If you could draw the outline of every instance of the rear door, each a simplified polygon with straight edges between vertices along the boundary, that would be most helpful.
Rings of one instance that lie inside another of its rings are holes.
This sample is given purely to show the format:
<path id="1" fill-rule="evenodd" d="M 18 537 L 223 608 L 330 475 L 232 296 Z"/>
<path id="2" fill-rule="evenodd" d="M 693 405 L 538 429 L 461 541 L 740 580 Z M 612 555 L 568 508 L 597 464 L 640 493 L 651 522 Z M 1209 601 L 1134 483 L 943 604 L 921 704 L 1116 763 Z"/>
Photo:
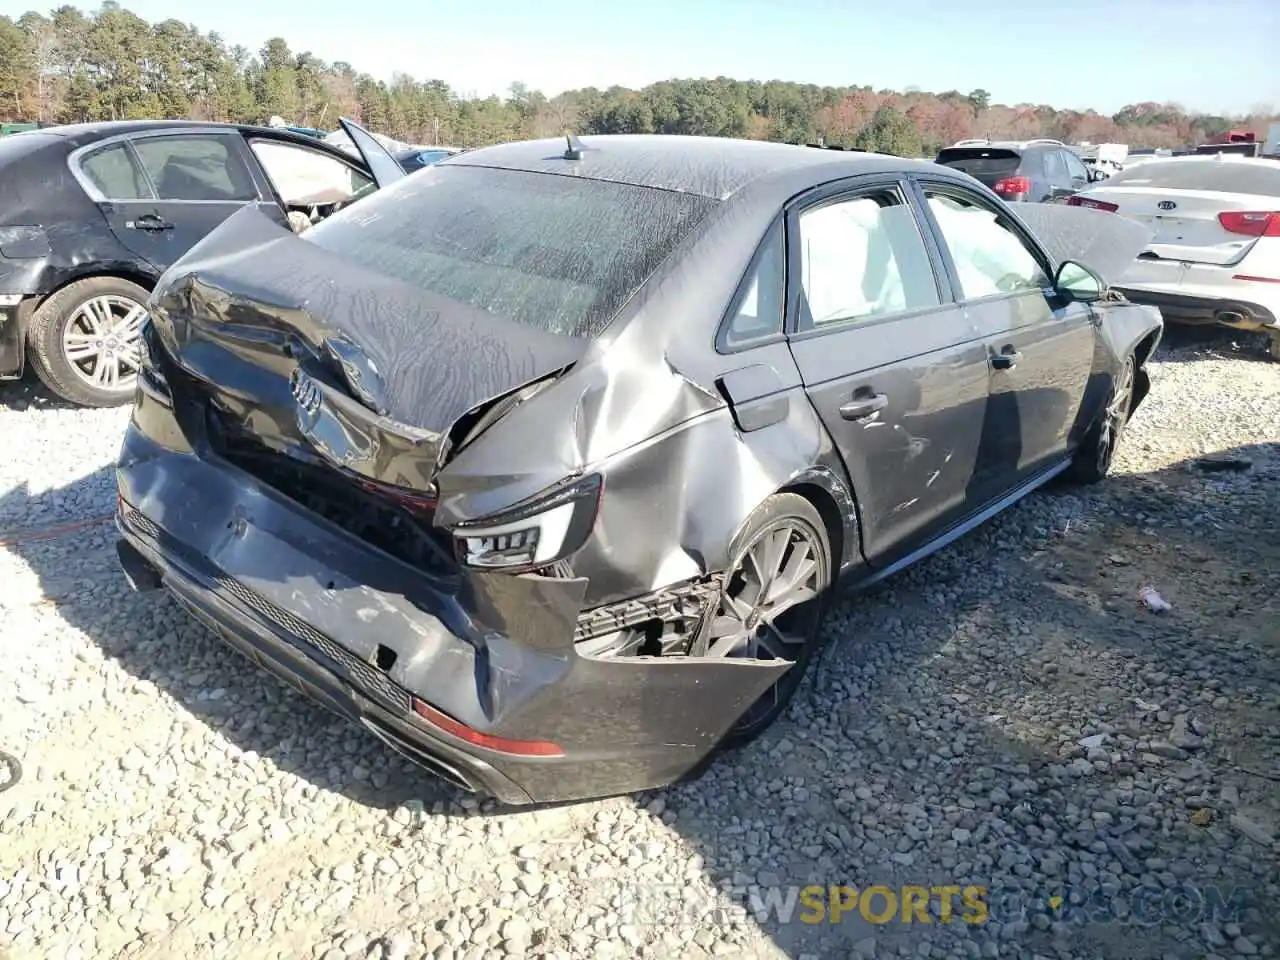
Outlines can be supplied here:
<path id="1" fill-rule="evenodd" d="M 990 400 L 972 499 L 989 503 L 1065 456 L 1093 364 L 1096 319 L 1089 306 L 1060 299 L 1052 287 L 1053 264 L 1028 232 L 996 202 L 958 184 L 920 177 L 919 191 L 943 248 L 949 274 L 969 322 L 983 331 L 990 374 Z"/>
<path id="2" fill-rule="evenodd" d="M 183 129 L 129 137 L 97 145 L 73 157 L 73 168 L 107 220 L 112 232 L 127 249 L 155 266 L 159 272 L 166 269 L 232 214 L 248 204 L 262 202 L 246 161 L 242 138 L 236 131 Z"/>
<path id="3" fill-rule="evenodd" d="M 928 541 L 965 513 L 966 491 L 975 468 L 988 385 L 985 345 L 977 329 L 952 301 L 948 284 L 935 269 L 936 260 L 902 184 L 895 180 L 861 181 L 805 201 L 788 213 L 788 329 L 791 349 L 807 392 L 840 452 L 860 502 L 864 554 L 872 563 L 887 564 Z"/>

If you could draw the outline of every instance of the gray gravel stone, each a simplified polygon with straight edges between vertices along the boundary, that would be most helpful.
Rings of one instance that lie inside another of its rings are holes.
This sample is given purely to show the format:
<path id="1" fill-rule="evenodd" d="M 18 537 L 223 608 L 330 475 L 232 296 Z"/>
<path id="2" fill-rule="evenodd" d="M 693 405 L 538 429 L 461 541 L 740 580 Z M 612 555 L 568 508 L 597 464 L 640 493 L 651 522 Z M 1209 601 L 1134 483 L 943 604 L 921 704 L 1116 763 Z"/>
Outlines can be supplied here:
<path id="1" fill-rule="evenodd" d="M 116 505 L 111 470 L 128 410 L 67 410 L 34 403 L 0 410 L 0 584 L 0 689 L 14 692 L 0 710 L 0 748 L 19 751 L 29 772 L 0 809 L 0 955 L 83 957 L 171 955 L 200 959 L 244 955 L 342 958 L 581 957 L 997 957 L 1122 956 L 1275 955 L 1260 910 L 1277 899 L 1277 795 L 1261 773 L 1280 771 L 1280 698 L 1275 689 L 1277 594 L 1265 571 L 1278 569 L 1280 368 L 1231 349 L 1165 348 L 1152 369 L 1152 393 L 1124 435 L 1111 479 L 1088 489 L 1055 484 L 873 592 L 835 600 L 826 629 L 829 644 L 783 719 L 754 746 L 721 756 L 701 779 L 645 795 L 541 810 L 503 811 L 438 784 L 357 728 L 328 714 L 230 651 L 163 594 L 130 594 L 118 571 L 111 525 L 100 520 L 59 536 L 28 536 L 56 525 L 108 517 Z M 851 932 L 780 920 L 768 909 L 735 915 L 715 891 L 734 884 L 780 894 L 803 884 L 914 883 L 923 877 L 1020 894 L 1099 892 L 1121 903 L 1142 887 L 1189 883 L 1254 891 L 1259 902 L 1233 924 L 1172 917 L 1133 945 L 1117 923 L 1090 927 L 1093 945 L 1075 950 L 1070 915 L 996 916 L 985 926 L 894 924 Z M 1187 467 L 1195 457 L 1247 449 L 1249 471 L 1215 474 Z M 1138 605 L 1137 591 L 1152 584 L 1174 607 L 1160 618 Z"/>

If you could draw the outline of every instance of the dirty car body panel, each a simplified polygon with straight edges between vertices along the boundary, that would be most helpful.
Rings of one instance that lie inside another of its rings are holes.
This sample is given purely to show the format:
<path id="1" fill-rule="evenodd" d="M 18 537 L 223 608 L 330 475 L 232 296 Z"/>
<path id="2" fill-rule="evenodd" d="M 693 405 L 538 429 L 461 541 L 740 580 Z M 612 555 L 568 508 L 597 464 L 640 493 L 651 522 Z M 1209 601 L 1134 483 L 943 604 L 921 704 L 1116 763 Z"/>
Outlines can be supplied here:
<path id="1" fill-rule="evenodd" d="M 686 137 L 599 137 L 575 151 L 560 140 L 510 144 L 461 154 L 427 168 L 296 237 L 253 210 L 237 213 L 164 274 L 152 298 L 147 363 L 118 466 L 122 563 L 137 587 L 165 586 L 234 647 L 457 785 L 515 804 L 577 799 L 661 786 L 700 768 L 743 715 L 798 667 L 784 657 L 717 655 L 709 642 L 755 517 L 783 491 L 804 498 L 820 515 L 833 566 L 847 585 L 866 584 L 947 542 L 1064 468 L 1128 355 L 1144 362 L 1160 333 L 1158 314 L 1120 302 L 1060 305 L 1053 290 L 1037 293 L 1076 330 L 1070 418 L 1034 471 L 983 444 L 984 435 L 1019 425 L 992 404 L 991 344 L 1016 310 L 975 321 L 919 192 L 931 177 L 1004 214 L 999 199 L 931 164 L 789 146 Z M 851 254 L 860 236 L 869 279 L 846 293 L 862 305 L 822 327 L 811 320 L 827 245 Z M 1056 264 L 1027 231 L 1024 240 L 1050 273 Z M 876 211 L 896 206 L 882 247 Z M 835 203 L 859 215 L 808 218 Z"/>

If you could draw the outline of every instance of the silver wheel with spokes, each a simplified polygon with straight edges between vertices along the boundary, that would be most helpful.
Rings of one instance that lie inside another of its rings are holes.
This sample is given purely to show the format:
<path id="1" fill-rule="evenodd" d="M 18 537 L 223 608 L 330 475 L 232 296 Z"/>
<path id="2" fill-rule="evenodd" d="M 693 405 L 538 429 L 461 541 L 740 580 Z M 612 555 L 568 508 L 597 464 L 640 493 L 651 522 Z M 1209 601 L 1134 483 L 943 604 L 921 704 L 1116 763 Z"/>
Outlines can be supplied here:
<path id="1" fill-rule="evenodd" d="M 807 500 L 792 493 L 773 497 L 745 538 L 734 567 L 726 576 L 719 607 L 709 627 L 703 656 L 790 661 L 794 666 L 740 718 L 730 733 L 734 739 L 747 740 L 765 728 L 783 709 L 803 677 L 804 669 L 816 646 L 823 613 L 823 599 L 831 577 L 830 551 L 821 518 Z"/>
<path id="2" fill-rule="evenodd" d="M 27 333 L 28 356 L 35 371 L 49 389 L 63 399 L 81 406 L 106 407 L 133 402 L 138 374 L 143 360 L 142 328 L 147 315 L 148 291 L 138 284 L 120 277 L 98 276 L 71 282 L 43 300 L 34 312 Z"/>
<path id="3" fill-rule="evenodd" d="M 71 369 L 89 386 L 107 391 L 132 390 L 141 364 L 141 328 L 147 312 L 143 305 L 123 296 L 101 295 L 88 299 L 74 311 L 62 332 L 63 355 Z"/>

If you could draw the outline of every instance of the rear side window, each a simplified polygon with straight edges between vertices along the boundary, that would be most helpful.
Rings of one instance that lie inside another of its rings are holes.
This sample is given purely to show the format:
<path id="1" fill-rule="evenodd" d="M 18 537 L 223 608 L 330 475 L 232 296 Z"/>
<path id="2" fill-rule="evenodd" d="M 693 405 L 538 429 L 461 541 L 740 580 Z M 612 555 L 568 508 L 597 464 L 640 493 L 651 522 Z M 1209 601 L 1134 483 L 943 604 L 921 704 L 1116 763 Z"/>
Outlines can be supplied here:
<path id="1" fill-rule="evenodd" d="M 749 283 L 736 305 L 725 335 L 725 341 L 730 346 L 735 346 L 780 332 L 783 318 L 785 270 L 785 249 L 781 227 L 777 226 L 771 229 L 760 255 L 752 271 Z"/>
<path id="2" fill-rule="evenodd" d="M 677 245 L 718 202 L 695 195 L 582 178 L 456 165 L 433 165 L 365 198 L 316 225 L 301 238 L 383 274 L 524 325 L 567 336 L 587 338 L 597 335 Z"/>
<path id="3" fill-rule="evenodd" d="M 140 139 L 133 142 L 134 149 L 155 186 L 159 199 L 175 201 L 249 201 L 257 197 L 248 169 L 238 154 L 231 149 L 235 142 L 226 137 L 181 135 Z"/>
<path id="4" fill-rule="evenodd" d="M 984 148 L 949 148 L 939 152 L 936 163 L 960 170 L 976 178 L 1012 176 L 1017 173 L 1022 158 L 1019 153 L 1006 149 Z"/>
<path id="5" fill-rule="evenodd" d="M 1264 160 L 1197 160 L 1191 161 L 1176 160 L 1172 161 L 1146 161 L 1114 174 L 1104 183 L 1108 188 L 1122 184 L 1128 187 L 1216 191 L 1274 197 L 1280 197 L 1280 162 Z"/>
<path id="6" fill-rule="evenodd" d="M 911 209 L 896 191 L 888 190 L 874 194 L 844 199 L 806 210 L 799 217 L 800 268 L 803 297 L 799 321 L 800 329 L 817 328 L 853 320 L 868 319 L 939 305 L 940 301 L 931 263 Z"/>
<path id="7" fill-rule="evenodd" d="M 82 171 L 104 197 L 109 200 L 127 200 L 150 199 L 152 194 L 144 176 L 124 143 L 118 143 L 95 152 L 81 160 L 80 165 Z"/>

